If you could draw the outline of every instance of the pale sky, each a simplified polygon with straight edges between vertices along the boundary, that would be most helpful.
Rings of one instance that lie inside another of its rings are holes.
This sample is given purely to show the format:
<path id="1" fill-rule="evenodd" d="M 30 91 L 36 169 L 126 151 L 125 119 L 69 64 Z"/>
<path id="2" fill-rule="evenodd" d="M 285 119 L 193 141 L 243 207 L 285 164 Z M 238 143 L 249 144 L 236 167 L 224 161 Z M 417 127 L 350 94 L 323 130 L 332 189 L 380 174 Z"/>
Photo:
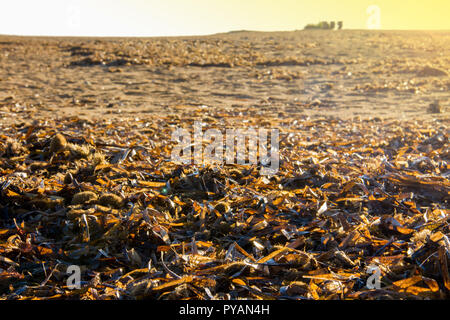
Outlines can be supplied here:
<path id="1" fill-rule="evenodd" d="M 370 26 L 379 26 L 383 29 L 450 30 L 450 0 L 312 0 L 308 1 L 298 0 L 1 0 L 0 7 L 0 34 L 29 35 L 107 36 L 159 36 L 182 35 L 200 35 L 239 30 L 281 31 L 302 29 L 307 23 L 316 23 L 323 20 L 334 21 L 343 20 L 345 29 L 366 29 Z M 366 8 L 375 4 L 379 10 L 379 19 L 376 18 L 377 13 L 372 11 L 370 18 Z"/>

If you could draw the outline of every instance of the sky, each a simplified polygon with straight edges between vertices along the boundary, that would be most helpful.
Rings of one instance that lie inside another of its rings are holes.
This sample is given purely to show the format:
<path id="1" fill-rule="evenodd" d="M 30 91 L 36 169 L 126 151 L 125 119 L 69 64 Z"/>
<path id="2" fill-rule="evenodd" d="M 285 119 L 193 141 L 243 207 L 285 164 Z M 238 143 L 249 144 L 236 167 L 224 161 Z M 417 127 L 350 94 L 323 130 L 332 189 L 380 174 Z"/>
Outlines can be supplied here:
<path id="1" fill-rule="evenodd" d="M 344 21 L 344 29 L 450 30 L 450 0 L 315 0 L 311 1 L 295 0 L 12 0 L 0 0 L 0 34 L 27 35 L 74 36 L 158 36 L 201 35 L 240 30 L 278 31 L 303 29 L 306 24 L 322 21 Z"/>

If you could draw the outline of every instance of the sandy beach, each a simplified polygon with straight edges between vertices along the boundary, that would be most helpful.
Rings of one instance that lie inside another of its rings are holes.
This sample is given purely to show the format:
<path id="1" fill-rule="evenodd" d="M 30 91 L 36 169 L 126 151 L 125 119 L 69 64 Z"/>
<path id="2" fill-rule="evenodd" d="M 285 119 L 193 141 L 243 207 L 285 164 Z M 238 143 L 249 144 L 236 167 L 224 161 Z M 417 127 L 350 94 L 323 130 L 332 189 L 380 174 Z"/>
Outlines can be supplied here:
<path id="1" fill-rule="evenodd" d="M 449 197 L 450 31 L 406 31 L 311 30 L 286 32 L 234 32 L 198 37 L 148 38 L 65 38 L 0 36 L 0 300 L 49 300 L 54 299 L 97 300 L 224 300 L 247 299 L 267 300 L 404 299 L 449 299 L 450 286 Z M 170 155 L 174 149 L 173 131 L 184 128 L 194 136 L 184 147 L 184 151 L 209 146 L 207 138 L 195 140 L 194 125 L 199 124 L 224 134 L 227 129 L 263 129 L 279 131 L 277 174 L 263 175 L 260 170 L 275 163 L 262 158 L 251 164 L 175 163 Z"/>
<path id="2" fill-rule="evenodd" d="M 313 117 L 360 118 L 403 119 L 437 119 L 448 120 L 449 63 L 450 33 L 434 31 L 326 31 L 325 30 L 270 33 L 258 32 L 235 32 L 202 37 L 140 39 L 92 38 L 34 38 L 1 36 L 0 41 L 0 99 L 3 121 L 22 121 L 41 116 L 77 116 L 91 118 L 93 114 L 108 118 L 144 116 L 164 110 L 167 114 L 180 106 L 204 106 L 237 110 L 253 107 Z M 442 100 L 443 112 L 431 115 L 426 109 L 436 100 Z M 28 110 L 17 118 L 7 106 L 17 104 Z"/>

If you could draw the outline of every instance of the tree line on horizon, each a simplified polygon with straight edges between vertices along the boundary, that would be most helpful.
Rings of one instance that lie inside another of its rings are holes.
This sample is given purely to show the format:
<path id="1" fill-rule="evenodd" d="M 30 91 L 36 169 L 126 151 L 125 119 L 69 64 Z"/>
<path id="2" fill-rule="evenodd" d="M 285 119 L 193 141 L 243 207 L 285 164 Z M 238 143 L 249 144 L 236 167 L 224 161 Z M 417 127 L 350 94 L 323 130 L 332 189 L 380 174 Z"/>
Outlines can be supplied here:
<path id="1" fill-rule="evenodd" d="M 338 31 L 339 30 L 343 28 L 343 21 L 338 21 L 337 23 L 334 21 L 329 22 L 325 21 L 322 21 L 316 24 L 307 24 L 304 28 L 305 30 L 312 29 L 332 30 L 333 30 L 337 27 Z"/>

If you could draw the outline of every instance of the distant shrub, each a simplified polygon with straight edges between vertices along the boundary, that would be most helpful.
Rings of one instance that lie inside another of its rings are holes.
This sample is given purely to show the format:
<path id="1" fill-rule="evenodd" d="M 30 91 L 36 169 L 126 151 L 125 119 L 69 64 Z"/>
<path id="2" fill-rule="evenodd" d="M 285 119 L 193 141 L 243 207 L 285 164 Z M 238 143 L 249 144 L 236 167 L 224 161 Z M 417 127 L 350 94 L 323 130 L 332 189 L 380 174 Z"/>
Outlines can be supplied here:
<path id="1" fill-rule="evenodd" d="M 319 27 L 317 25 L 313 24 L 307 24 L 304 28 L 304 30 L 313 29 L 318 29 Z"/>
<path id="2" fill-rule="evenodd" d="M 330 23 L 326 21 L 322 21 L 316 24 L 307 24 L 304 28 L 305 30 L 310 29 L 318 29 L 327 30 L 334 29 L 335 27 L 335 22 L 330 22 Z"/>
<path id="3" fill-rule="evenodd" d="M 330 24 L 326 21 L 322 21 L 320 22 L 319 23 L 319 27 L 322 29 L 330 29 Z"/>

